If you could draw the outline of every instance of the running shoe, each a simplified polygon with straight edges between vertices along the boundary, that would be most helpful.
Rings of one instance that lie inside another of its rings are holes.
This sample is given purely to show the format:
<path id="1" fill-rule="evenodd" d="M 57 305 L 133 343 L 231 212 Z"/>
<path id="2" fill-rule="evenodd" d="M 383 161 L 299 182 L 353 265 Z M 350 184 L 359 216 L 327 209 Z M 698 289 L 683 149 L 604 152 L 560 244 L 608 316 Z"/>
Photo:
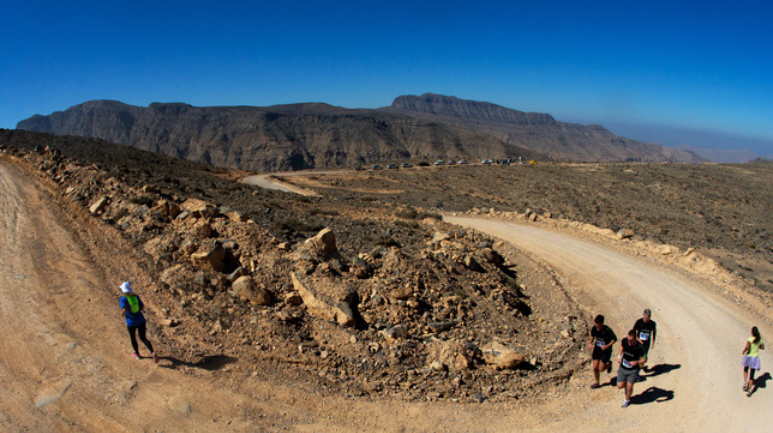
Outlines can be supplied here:
<path id="1" fill-rule="evenodd" d="M 600 387 L 600 385 L 595 383 L 591 385 L 590 388 L 592 389 L 596 389 Z"/>
<path id="2" fill-rule="evenodd" d="M 612 370 L 612 363 L 610 362 L 608 363 L 607 364 L 607 374 L 611 374 Z"/>
<path id="3" fill-rule="evenodd" d="M 752 395 L 753 389 L 751 388 L 749 388 L 746 394 L 748 398 L 749 397 Z"/>
<path id="4" fill-rule="evenodd" d="M 626 399 L 623 403 L 621 407 L 623 408 L 627 408 L 629 406 L 630 402 L 630 400 Z"/>
<path id="5" fill-rule="evenodd" d="M 748 383 L 745 383 L 743 386 L 743 391 L 748 391 L 749 387 L 748 388 Z"/>
<path id="6" fill-rule="evenodd" d="M 142 358 L 138 355 L 140 354 L 134 353 L 132 355 L 134 358 L 139 360 L 140 359 Z"/>

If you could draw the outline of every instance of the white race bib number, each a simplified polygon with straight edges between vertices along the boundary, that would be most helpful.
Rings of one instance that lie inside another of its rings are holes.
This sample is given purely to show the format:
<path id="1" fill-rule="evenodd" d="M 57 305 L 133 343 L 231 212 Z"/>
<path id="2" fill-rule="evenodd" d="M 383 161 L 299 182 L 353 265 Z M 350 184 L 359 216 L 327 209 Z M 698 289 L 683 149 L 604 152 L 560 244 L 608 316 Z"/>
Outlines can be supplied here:
<path id="1" fill-rule="evenodd" d="M 603 347 L 605 344 L 606 343 L 602 340 L 597 339 L 596 342 L 596 346 L 601 347 Z"/>
<path id="2" fill-rule="evenodd" d="M 640 340 L 645 341 L 647 341 L 649 338 L 649 334 L 647 333 L 641 332 L 640 335 Z"/>
<path id="3" fill-rule="evenodd" d="M 622 359 L 622 366 L 629 369 L 633 368 L 633 367 L 628 360 L 624 359 Z"/>

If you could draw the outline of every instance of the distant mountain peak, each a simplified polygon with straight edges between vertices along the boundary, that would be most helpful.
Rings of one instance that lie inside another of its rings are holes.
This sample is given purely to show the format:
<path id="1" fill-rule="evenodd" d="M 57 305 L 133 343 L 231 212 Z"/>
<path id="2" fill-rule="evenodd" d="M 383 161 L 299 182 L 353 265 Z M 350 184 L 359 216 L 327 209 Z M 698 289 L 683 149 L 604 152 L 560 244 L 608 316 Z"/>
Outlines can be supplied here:
<path id="1" fill-rule="evenodd" d="M 556 123 L 555 119 L 548 114 L 540 113 L 531 113 L 510 109 L 502 106 L 487 102 L 461 99 L 454 96 L 448 96 L 431 93 L 426 93 L 419 96 L 409 95 L 400 96 L 394 100 L 390 108 L 401 111 L 424 113 L 437 116 L 443 116 L 516 124 L 547 124 Z"/>

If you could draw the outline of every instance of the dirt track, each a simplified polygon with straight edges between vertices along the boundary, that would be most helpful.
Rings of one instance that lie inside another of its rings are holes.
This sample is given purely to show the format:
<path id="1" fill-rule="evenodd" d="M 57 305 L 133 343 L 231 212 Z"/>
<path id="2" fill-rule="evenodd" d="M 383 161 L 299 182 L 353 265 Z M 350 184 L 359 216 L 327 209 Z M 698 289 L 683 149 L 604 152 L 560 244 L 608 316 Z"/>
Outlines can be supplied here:
<path id="1" fill-rule="evenodd" d="M 245 431 L 290 429 L 300 431 L 479 431 L 550 430 L 597 431 L 600 427 L 626 431 L 644 428 L 665 431 L 764 431 L 769 422 L 772 394 L 764 387 L 749 399 L 740 391 L 740 351 L 753 319 L 691 282 L 650 265 L 591 244 L 544 231 L 487 221 L 454 219 L 510 241 L 548 262 L 561 276 L 579 300 L 588 305 L 608 305 L 604 311 L 620 336 L 646 305 L 652 308 L 661 334 L 650 365 L 660 364 L 662 373 L 637 385 L 635 395 L 652 388 L 622 413 L 620 393 L 607 386 L 593 392 L 587 389 L 587 375 L 573 380 L 570 392 L 540 406 L 514 403 L 473 405 L 452 403 L 415 404 L 323 398 L 295 389 L 292 384 L 265 382 L 229 374 L 227 366 L 182 365 L 169 356 L 156 367 L 149 360 L 133 361 L 122 320 L 117 313 L 117 294 L 108 288 L 118 286 L 120 276 L 115 270 L 103 269 L 44 191 L 13 166 L 0 164 L 0 234 L 6 245 L 0 252 L 0 409 L 0 431 Z M 773 361 L 768 352 L 762 352 L 763 374 Z M 150 320 L 153 325 L 152 294 L 140 293 L 151 306 Z M 156 347 L 163 358 L 164 346 Z M 763 326 L 763 335 L 773 335 Z"/>
<path id="2" fill-rule="evenodd" d="M 770 412 L 773 394 L 762 387 L 749 399 L 741 391 L 740 353 L 752 325 L 758 325 L 765 336 L 771 333 L 758 320 L 699 285 L 636 258 L 625 256 L 598 245 L 532 227 L 486 220 L 459 218 L 445 218 L 449 222 L 468 226 L 500 238 L 538 257 L 556 270 L 581 304 L 596 306 L 596 312 L 604 314 L 620 339 L 629 330 L 644 308 L 650 307 L 658 326 L 658 339 L 649 364 L 656 367 L 656 375 L 635 386 L 633 406 L 625 412 L 631 425 L 641 423 L 654 431 L 687 431 L 765 431 L 773 418 Z M 622 398 L 619 392 L 612 392 L 610 387 L 603 387 L 592 398 L 601 408 L 589 411 L 600 419 L 609 413 L 615 413 Z M 773 361 L 769 351 L 761 354 L 764 378 Z"/>

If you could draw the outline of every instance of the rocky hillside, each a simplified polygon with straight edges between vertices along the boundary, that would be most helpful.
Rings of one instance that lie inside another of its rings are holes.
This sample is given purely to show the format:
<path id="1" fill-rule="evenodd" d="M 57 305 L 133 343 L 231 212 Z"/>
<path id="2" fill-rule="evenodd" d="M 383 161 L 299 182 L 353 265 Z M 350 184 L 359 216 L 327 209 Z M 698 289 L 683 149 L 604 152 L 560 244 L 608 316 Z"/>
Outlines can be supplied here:
<path id="1" fill-rule="evenodd" d="M 656 144 L 639 142 L 615 135 L 599 125 L 583 125 L 559 122 L 548 114 L 538 113 L 527 113 L 484 102 L 465 100 L 453 97 L 428 93 L 420 96 L 407 95 L 396 98 L 391 106 L 383 109 L 387 112 L 403 114 L 465 128 L 481 131 L 515 146 L 525 147 L 547 155 L 557 160 L 576 161 L 626 161 L 695 163 L 706 161 L 693 152 L 669 148 Z"/>
<path id="2" fill-rule="evenodd" d="M 199 107 L 178 103 L 163 104 L 155 103 L 146 108 L 116 102 L 100 100 L 87 102 L 47 116 L 37 115 L 18 123 L 17 129 L 65 135 L 97 138 L 166 155 L 221 167 L 258 171 L 281 171 L 344 166 L 356 166 L 384 161 L 430 158 L 468 159 L 517 157 L 546 159 L 536 152 L 506 144 L 494 137 L 478 132 L 403 115 L 373 110 L 353 110 L 322 104 L 302 104 L 265 107 Z"/>
<path id="3" fill-rule="evenodd" d="M 542 383 L 567 380 L 586 360 L 581 348 L 587 340 L 587 315 L 566 295 L 558 280 L 526 257 L 472 231 L 447 225 L 422 209 L 355 200 L 313 199 L 254 188 L 227 180 L 228 174 L 196 164 L 97 140 L 0 129 L 0 162 L 9 161 L 23 167 L 47 186 L 64 210 L 88 227 L 105 265 L 121 268 L 130 262 L 141 266 L 146 301 L 160 317 L 151 317 L 151 323 L 164 326 L 156 333 L 166 353 L 171 352 L 181 365 L 196 365 L 214 357 L 233 364 L 234 377 L 241 378 L 246 374 L 348 396 L 395 397 L 408 400 L 447 398 L 477 402 L 517 398 L 540 391 Z"/>

